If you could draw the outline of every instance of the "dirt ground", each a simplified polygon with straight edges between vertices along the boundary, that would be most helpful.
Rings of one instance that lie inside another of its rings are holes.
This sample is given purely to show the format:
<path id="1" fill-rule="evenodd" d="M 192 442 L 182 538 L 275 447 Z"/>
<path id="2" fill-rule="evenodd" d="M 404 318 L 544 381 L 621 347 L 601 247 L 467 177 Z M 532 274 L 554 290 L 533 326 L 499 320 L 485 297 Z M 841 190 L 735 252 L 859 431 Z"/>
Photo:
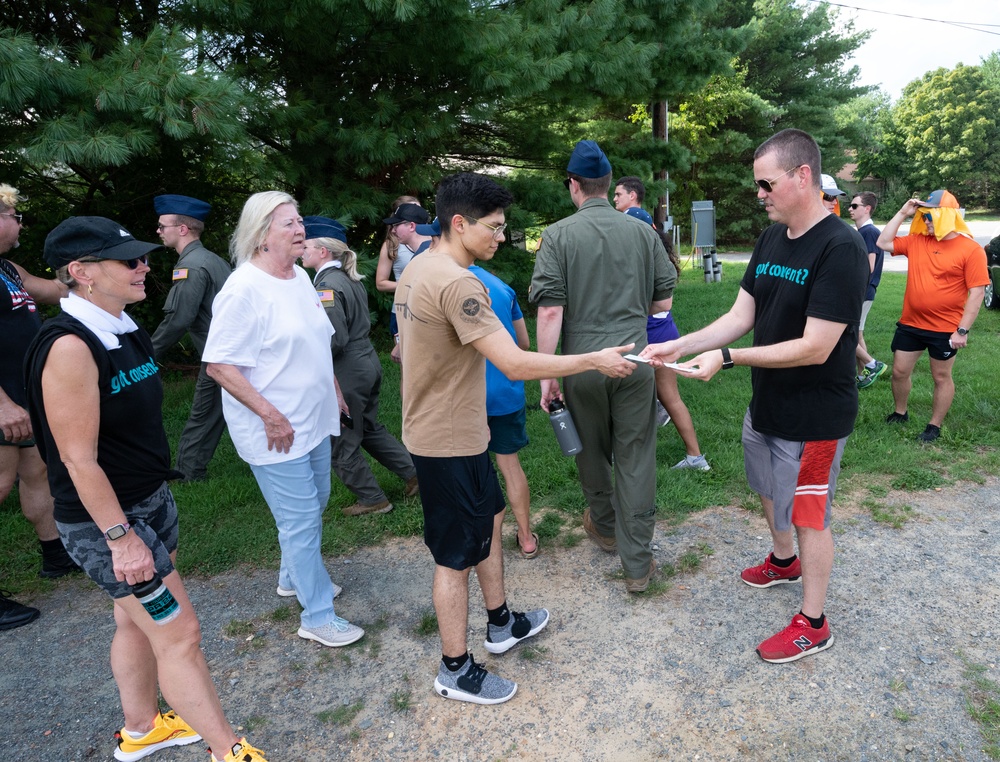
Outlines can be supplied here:
<path id="1" fill-rule="evenodd" d="M 669 579 L 658 594 L 630 598 L 625 592 L 616 557 L 604 554 L 585 538 L 573 547 L 548 547 L 533 561 L 507 551 L 507 599 L 516 610 L 549 607 L 552 622 L 538 637 L 500 657 L 484 650 L 485 616 L 475 584 L 470 609 L 470 651 L 491 669 L 519 682 L 518 696 L 505 705 L 485 707 L 440 699 L 431 689 L 440 654 L 436 633 L 419 634 L 421 619 L 430 612 L 431 560 L 420 539 L 399 540 L 327 561 L 334 579 L 345 588 L 337 612 L 367 628 L 367 636 L 352 648 L 330 649 L 297 638 L 298 607 L 275 595 L 276 571 L 246 567 L 217 577 L 186 582 L 203 625 L 204 646 L 228 716 L 274 762 L 285 760 L 985 760 L 983 738 L 966 710 L 967 664 L 979 665 L 996 682 L 1000 620 L 1000 488 L 995 484 L 952 486 L 938 492 L 890 496 L 889 500 L 912 507 L 912 516 L 898 531 L 860 512 L 834 520 L 837 555 L 827 608 L 836 644 L 826 652 L 785 666 L 763 663 L 753 651 L 758 642 L 787 624 L 801 601 L 797 584 L 758 591 L 739 582 L 739 570 L 761 560 L 770 548 L 763 519 L 735 507 L 700 513 L 678 527 L 658 526 L 655 554 L 661 566 L 700 556 L 700 567 Z M 43 609 L 42 618 L 29 626 L 0 634 L 0 760 L 110 760 L 121 711 L 107 661 L 112 625 L 109 603 L 89 581 L 75 578 L 30 603 Z M 204 761 L 202 743 L 151 756 L 160 762 Z"/>

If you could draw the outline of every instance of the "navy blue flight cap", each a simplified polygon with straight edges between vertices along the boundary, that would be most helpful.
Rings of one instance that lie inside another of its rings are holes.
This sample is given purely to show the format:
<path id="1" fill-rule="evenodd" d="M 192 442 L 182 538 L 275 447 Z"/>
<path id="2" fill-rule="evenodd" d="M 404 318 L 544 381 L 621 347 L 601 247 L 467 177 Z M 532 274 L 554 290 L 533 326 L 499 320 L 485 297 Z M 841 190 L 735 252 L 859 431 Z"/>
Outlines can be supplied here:
<path id="1" fill-rule="evenodd" d="M 568 173 L 584 178 L 598 178 L 606 176 L 612 172 L 612 168 L 608 159 L 597 143 L 591 140 L 582 140 L 577 143 L 566 169 Z"/>
<path id="2" fill-rule="evenodd" d="M 170 214 L 187 216 L 204 222 L 211 209 L 211 205 L 196 198 L 173 194 L 154 196 L 154 209 L 158 215 Z"/>
<path id="3" fill-rule="evenodd" d="M 433 222 L 429 224 L 419 224 L 415 226 L 415 231 L 417 235 L 424 236 L 440 237 L 441 233 L 440 218 L 435 218 Z"/>
<path id="4" fill-rule="evenodd" d="M 336 220 L 330 218 L 319 216 L 308 216 L 303 218 L 303 224 L 305 228 L 305 239 L 308 240 L 319 238 L 333 238 L 341 241 L 346 244 L 347 243 L 346 228 Z"/>
<path id="5" fill-rule="evenodd" d="M 649 213 L 640 207 L 631 207 L 624 211 L 624 215 L 634 217 L 650 225 L 655 227 L 654 224 L 653 219 Z"/>

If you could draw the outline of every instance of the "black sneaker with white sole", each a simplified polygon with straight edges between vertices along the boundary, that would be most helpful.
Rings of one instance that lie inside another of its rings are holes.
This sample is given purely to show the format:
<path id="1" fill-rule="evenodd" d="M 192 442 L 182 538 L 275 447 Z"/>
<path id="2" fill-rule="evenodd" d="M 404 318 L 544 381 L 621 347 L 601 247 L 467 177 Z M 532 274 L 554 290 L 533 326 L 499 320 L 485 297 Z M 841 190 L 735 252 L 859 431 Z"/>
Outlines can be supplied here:
<path id="1" fill-rule="evenodd" d="M 487 631 L 487 638 L 483 646 L 492 654 L 500 654 L 504 653 L 520 642 L 535 635 L 545 628 L 549 620 L 549 612 L 545 609 L 538 609 L 524 613 L 511 611 L 507 625 L 500 627 L 488 624 Z"/>
<path id="2" fill-rule="evenodd" d="M 462 668 L 454 672 L 450 671 L 442 662 L 439 667 L 439 672 L 434 683 L 435 692 L 445 698 L 486 705 L 503 703 L 511 699 L 517 691 L 517 684 L 491 673 L 474 661 L 471 653 L 468 660 Z"/>

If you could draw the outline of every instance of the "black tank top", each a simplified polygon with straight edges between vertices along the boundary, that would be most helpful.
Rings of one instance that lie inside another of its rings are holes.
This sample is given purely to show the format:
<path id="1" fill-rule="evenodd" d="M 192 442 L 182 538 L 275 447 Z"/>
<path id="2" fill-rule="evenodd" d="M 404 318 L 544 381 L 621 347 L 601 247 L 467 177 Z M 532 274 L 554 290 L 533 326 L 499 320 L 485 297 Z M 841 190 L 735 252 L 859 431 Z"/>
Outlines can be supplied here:
<path id="1" fill-rule="evenodd" d="M 98 440 L 98 463 L 108 478 L 123 509 L 127 509 L 152 494 L 164 481 L 178 475 L 170 469 L 170 451 L 162 421 L 162 385 L 158 367 L 152 358 L 153 352 L 150 338 L 142 328 L 119 336 L 122 347 L 108 351 L 94 334 L 79 321 L 65 314 L 45 322 L 29 350 L 25 363 L 28 406 L 40 453 L 47 463 L 50 488 L 54 499 L 56 520 L 66 523 L 80 523 L 92 520 L 81 502 L 49 429 L 42 401 L 41 374 L 53 343 L 61 337 L 72 333 L 85 341 L 93 354 L 99 373 L 100 403 L 100 422 Z M 71 406 L 78 403 L 68 398 L 58 403 Z"/>

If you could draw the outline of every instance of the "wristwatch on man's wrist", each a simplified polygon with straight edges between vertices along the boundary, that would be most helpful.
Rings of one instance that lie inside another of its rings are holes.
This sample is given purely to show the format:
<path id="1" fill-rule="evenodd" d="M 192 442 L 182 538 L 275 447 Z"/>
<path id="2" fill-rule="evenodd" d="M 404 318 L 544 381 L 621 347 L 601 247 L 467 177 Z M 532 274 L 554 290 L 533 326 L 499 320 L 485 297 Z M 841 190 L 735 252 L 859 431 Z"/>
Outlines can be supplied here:
<path id="1" fill-rule="evenodd" d="M 969 334 L 969 330 L 964 328 L 960 326 L 956 329 L 956 333 L 961 336 L 966 336 Z"/>
<path id="2" fill-rule="evenodd" d="M 722 354 L 723 362 L 721 366 L 723 370 L 727 370 L 734 367 L 734 363 L 731 357 L 729 349 L 725 347 L 720 349 Z"/>
<path id="3" fill-rule="evenodd" d="M 122 538 L 129 532 L 131 528 L 129 522 L 124 522 L 113 526 L 104 532 L 105 536 L 108 540 L 116 540 Z"/>

